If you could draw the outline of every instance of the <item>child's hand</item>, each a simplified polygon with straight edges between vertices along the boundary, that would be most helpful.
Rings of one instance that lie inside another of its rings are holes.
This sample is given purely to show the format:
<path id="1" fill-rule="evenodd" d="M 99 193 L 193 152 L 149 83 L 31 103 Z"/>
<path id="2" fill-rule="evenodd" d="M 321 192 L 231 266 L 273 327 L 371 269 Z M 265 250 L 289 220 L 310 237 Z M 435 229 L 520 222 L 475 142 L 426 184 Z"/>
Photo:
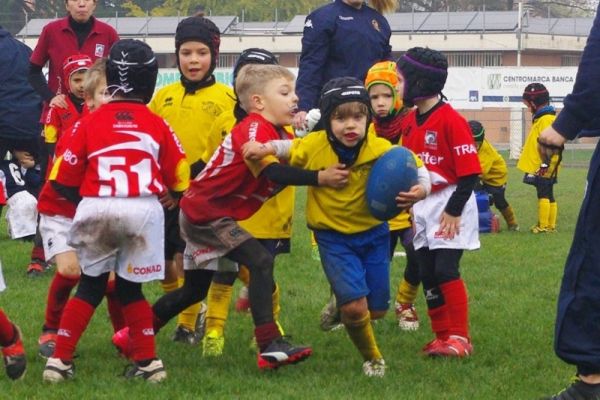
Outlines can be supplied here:
<path id="1" fill-rule="evenodd" d="M 245 143 L 242 147 L 242 154 L 245 159 L 252 160 L 260 160 L 266 156 L 271 155 L 275 153 L 273 146 L 268 143 L 262 143 L 254 141 L 250 141 Z"/>
<path id="2" fill-rule="evenodd" d="M 173 210 L 178 204 L 178 200 L 171 195 L 169 191 L 166 191 L 160 195 L 159 196 L 159 201 L 163 207 L 164 208 L 168 210 Z"/>
<path id="3" fill-rule="evenodd" d="M 326 186 L 339 189 L 342 188 L 348 184 L 349 171 L 345 169 L 345 165 L 338 163 L 318 172 L 318 182 L 319 186 Z"/>
<path id="4" fill-rule="evenodd" d="M 453 239 L 455 236 L 460 234 L 460 216 L 454 217 L 450 215 L 443 211 L 440 221 L 440 226 L 439 230 L 435 234 L 436 236 L 440 236 L 444 239 Z"/>
<path id="5" fill-rule="evenodd" d="M 415 203 L 425 198 L 426 196 L 426 191 L 424 187 L 420 184 L 415 184 L 417 185 L 412 186 L 408 192 L 400 192 L 396 198 L 397 206 L 404 209 L 409 208 Z"/>
<path id="6" fill-rule="evenodd" d="M 20 166 L 26 169 L 29 169 L 34 167 L 36 163 L 34 157 L 29 152 L 16 150 L 13 153 L 17 161 L 19 162 Z"/>
<path id="7" fill-rule="evenodd" d="M 58 95 L 54 96 L 51 100 L 49 104 L 50 107 L 60 108 L 67 109 L 68 105 L 66 101 L 66 97 L 63 93 Z"/>

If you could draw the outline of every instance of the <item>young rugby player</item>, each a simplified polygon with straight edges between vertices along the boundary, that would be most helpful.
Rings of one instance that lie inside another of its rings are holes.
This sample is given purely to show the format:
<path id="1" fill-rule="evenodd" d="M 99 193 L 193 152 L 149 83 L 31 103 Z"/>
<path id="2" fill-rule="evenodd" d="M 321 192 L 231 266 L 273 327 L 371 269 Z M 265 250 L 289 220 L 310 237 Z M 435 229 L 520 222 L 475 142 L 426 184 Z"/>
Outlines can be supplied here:
<path id="1" fill-rule="evenodd" d="M 235 97 L 229 86 L 216 82 L 213 72 L 216 66 L 220 42 L 220 33 L 215 24 L 208 19 L 201 16 L 195 16 L 180 20 L 175 33 L 175 47 L 177 63 L 181 76 L 181 80 L 165 87 L 158 91 L 149 105 L 150 109 L 168 122 L 181 142 L 188 162 L 192 168 L 192 176 L 196 176 L 202 168 L 201 157 L 206 148 L 207 133 L 216 118 L 223 112 L 228 112 L 234 107 Z M 167 261 L 167 269 L 165 279 L 162 283 L 163 290 L 167 293 L 180 287 L 183 283 L 182 255 L 185 245 L 181 238 L 178 222 L 179 208 L 174 202 L 165 208 L 165 257 Z M 198 303 L 185 310 L 179 315 L 176 330 L 172 337 L 174 341 L 196 345 L 202 337 L 202 320 L 206 307 Z"/>
<path id="2" fill-rule="evenodd" d="M 307 224 L 314 233 L 325 274 L 334 293 L 341 312 L 341 319 L 351 339 L 363 358 L 362 368 L 365 375 L 371 377 L 382 377 L 385 373 L 386 365 L 375 339 L 371 321 L 383 317 L 389 306 L 389 287 L 390 241 L 388 224 L 375 219 L 368 211 L 365 193 L 367 179 L 374 162 L 393 146 L 389 141 L 367 132 L 371 116 L 369 95 L 362 83 L 354 78 L 345 77 L 330 80 L 322 89 L 319 106 L 325 131 L 314 132 L 304 138 L 291 141 L 272 141 L 265 145 L 247 145 L 245 155 L 251 159 L 275 155 L 289 159 L 291 165 L 309 169 L 320 169 L 336 162 L 343 164 L 349 184 L 342 188 L 331 188 L 309 187 L 307 197 Z M 430 187 L 428 173 L 422 166 L 419 170 L 419 184 L 413 186 L 409 192 L 399 194 L 397 198 L 399 206 L 406 207 L 425 197 Z"/>
<path id="3" fill-rule="evenodd" d="M 76 209 L 75 204 L 58 194 L 50 181 L 55 180 L 56 176 L 51 173 L 39 196 L 38 207 L 40 215 L 39 229 L 42 236 L 46 256 L 56 264 L 56 272 L 48 290 L 44 325 L 38 341 L 39 347 L 39 355 L 44 358 L 51 357 L 54 351 L 59 324 L 65 306 L 72 290 L 79 282 L 80 268 L 75 249 L 67 244 L 69 231 L 71 227 Z M 84 81 L 84 94 L 86 106 L 91 113 L 96 110 L 107 101 L 104 94 L 106 88 L 106 82 L 105 71 L 106 59 L 98 59 L 87 72 Z M 110 318 L 115 332 L 125 327 L 120 305 L 115 293 L 114 279 L 110 279 L 108 284 L 106 294 Z M 67 147 L 72 136 L 70 130 L 61 135 L 55 147 L 55 157 L 62 156 Z"/>
<path id="4" fill-rule="evenodd" d="M 479 249 L 478 222 L 478 212 L 473 191 L 481 171 L 475 145 L 467 121 L 448 104 L 439 98 L 447 77 L 447 59 L 441 52 L 427 48 L 416 47 L 410 49 L 397 62 L 398 71 L 404 81 L 404 101 L 417 107 L 407 118 L 407 128 L 402 139 L 402 144 L 420 156 L 431 176 L 432 192 L 425 200 L 413 206 L 413 221 L 415 229 L 414 246 L 416 251 L 432 329 L 436 337 L 423 348 L 424 353 L 431 356 L 465 357 L 470 355 L 473 349 L 469 332 L 467 291 L 459 271 L 459 262 L 464 250 Z"/>
<path id="5" fill-rule="evenodd" d="M 519 226 L 514 211 L 506 199 L 505 196 L 508 172 L 505 160 L 498 152 L 490 142 L 485 139 L 485 130 L 483 126 L 479 121 L 471 120 L 469 125 L 478 150 L 478 156 L 482 170 L 481 181 L 483 190 L 492 196 L 494 204 L 503 216 L 506 222 L 509 231 L 519 231 Z"/>
<path id="6" fill-rule="evenodd" d="M 550 103 L 550 96 L 546 87 L 540 83 L 531 83 L 525 89 L 523 95 L 523 102 L 532 114 L 533 123 L 529 134 L 523 147 L 521 155 L 516 167 L 525 173 L 523 182 L 532 185 L 536 188 L 538 203 L 538 223 L 530 229 L 532 233 L 552 233 L 556 231 L 557 213 L 558 209 L 553 189 L 557 181 L 560 161 L 560 157 L 557 153 L 549 157 L 542 157 L 538 151 L 538 138 L 541 132 L 552 124 L 556 118 L 556 111 Z"/>
<path id="7" fill-rule="evenodd" d="M 373 115 L 373 124 L 369 127 L 379 136 L 387 139 L 394 144 L 402 144 L 402 132 L 410 108 L 404 106 L 401 96 L 404 90 L 404 82 L 400 78 L 397 71 L 395 62 L 389 61 L 383 61 L 372 66 L 369 70 L 365 81 L 365 85 L 369 93 Z M 397 217 L 389 221 L 390 229 L 390 257 L 392 257 L 398 241 L 402 244 L 406 254 L 406 265 L 403 276 L 398 287 L 395 300 L 395 311 L 400 329 L 408 331 L 419 329 L 419 319 L 414 305 L 420 283 L 419 269 L 412 240 L 414 236 L 409 211 L 405 210 Z M 422 160 L 417 158 L 417 166 L 423 166 Z"/>
<path id="8" fill-rule="evenodd" d="M 259 241 L 275 258 L 278 254 L 289 253 L 290 249 L 291 225 L 294 203 L 294 186 L 288 186 L 266 201 L 255 214 L 246 220 L 240 221 L 239 225 Z M 239 273 L 234 271 L 229 272 L 221 271 L 215 272 L 207 297 L 206 332 L 202 344 L 202 355 L 207 356 L 218 356 L 222 354 L 224 346 L 224 329 L 229 310 L 235 279 L 239 276 L 244 285 L 240 293 L 245 293 L 246 305 L 244 309 L 248 311 L 251 305 L 247 296 L 247 287 L 250 279 L 248 269 L 241 265 Z M 208 138 L 208 144 L 203 157 L 204 162 L 208 162 L 216 149 L 232 129 L 236 122 L 236 118 L 240 120 L 247 115 L 236 103 L 235 112 L 224 112 L 215 121 Z M 233 79 L 234 87 L 237 75 L 243 66 L 251 64 L 278 64 L 276 57 L 271 53 L 265 50 L 257 48 L 243 50 L 236 63 L 233 73 Z M 280 310 L 280 292 L 278 284 L 273 293 L 273 309 L 274 319 L 277 324 Z"/>
<path id="9" fill-rule="evenodd" d="M 106 67 L 107 89 L 113 100 L 75 124 L 66 150 L 56 162 L 54 188 L 69 200 L 78 203 L 77 209 L 69 235 L 68 245 L 76 248 L 82 271 L 79 285 L 75 295 L 66 305 L 60 322 L 54 354 L 48 359 L 43 375 L 44 381 L 59 382 L 74 376 L 73 353 L 80 338 L 105 292 L 110 271 L 116 272 L 116 289 L 132 341 L 132 358 L 134 362 L 124 373 L 127 378 L 140 377 L 151 382 L 160 382 L 167 377 L 161 360 L 156 358 L 152 311 L 142 292 L 141 283 L 164 278 L 164 256 L 162 247 L 155 244 L 164 242 L 164 215 L 158 198 L 167 190 L 182 192 L 189 185 L 189 167 L 177 138 L 165 122 L 146 107 L 153 93 L 158 71 L 158 63 L 150 47 L 139 40 L 120 40 L 111 48 Z"/>

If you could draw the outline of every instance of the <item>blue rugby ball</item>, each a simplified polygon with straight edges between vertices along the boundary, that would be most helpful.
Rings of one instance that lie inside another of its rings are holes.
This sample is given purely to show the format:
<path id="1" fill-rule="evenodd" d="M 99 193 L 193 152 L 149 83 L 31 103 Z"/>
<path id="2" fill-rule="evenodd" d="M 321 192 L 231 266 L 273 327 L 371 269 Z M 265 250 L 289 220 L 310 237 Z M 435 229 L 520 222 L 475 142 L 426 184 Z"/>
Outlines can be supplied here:
<path id="1" fill-rule="evenodd" d="M 409 191 L 411 187 L 418 183 L 418 175 L 417 168 L 413 154 L 407 149 L 403 147 L 393 147 L 376 161 L 371 170 L 367 181 L 366 192 L 367 203 L 370 213 L 377 219 L 383 221 L 387 221 L 398 215 L 403 210 L 399 208 L 396 203 L 396 197 L 399 192 L 405 192 Z"/>

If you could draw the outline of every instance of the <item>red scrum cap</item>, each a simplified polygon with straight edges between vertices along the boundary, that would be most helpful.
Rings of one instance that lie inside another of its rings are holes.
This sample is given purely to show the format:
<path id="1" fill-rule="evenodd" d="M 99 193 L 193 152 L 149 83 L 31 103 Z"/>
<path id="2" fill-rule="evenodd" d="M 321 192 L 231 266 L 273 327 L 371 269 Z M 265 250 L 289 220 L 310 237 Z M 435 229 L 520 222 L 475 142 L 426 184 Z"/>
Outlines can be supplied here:
<path id="1" fill-rule="evenodd" d="M 68 83 L 70 78 L 73 73 L 84 70 L 88 70 L 92 66 L 93 62 L 89 56 L 82 54 L 77 54 L 69 56 L 64 60 L 63 65 L 63 77 L 66 87 L 68 87 Z"/>

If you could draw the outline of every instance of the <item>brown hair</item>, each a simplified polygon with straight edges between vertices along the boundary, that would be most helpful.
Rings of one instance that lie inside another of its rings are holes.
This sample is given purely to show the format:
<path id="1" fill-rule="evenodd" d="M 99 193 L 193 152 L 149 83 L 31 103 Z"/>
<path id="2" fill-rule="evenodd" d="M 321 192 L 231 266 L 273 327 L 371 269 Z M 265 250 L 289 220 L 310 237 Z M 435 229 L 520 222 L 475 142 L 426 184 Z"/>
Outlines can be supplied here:
<path id="1" fill-rule="evenodd" d="M 283 78 L 294 81 L 296 76 L 286 68 L 279 65 L 271 65 L 249 64 L 241 69 L 236 78 L 235 87 L 235 91 L 242 107 L 245 111 L 249 112 L 248 108 L 251 96 L 264 93 L 264 89 L 269 82 L 274 79 Z"/>
<path id="2" fill-rule="evenodd" d="M 391 13 L 397 10 L 398 6 L 398 0 L 370 0 L 369 4 L 376 10 L 382 14 L 387 13 Z"/>
<path id="3" fill-rule="evenodd" d="M 93 97 L 96 90 L 99 85 L 103 82 L 102 80 L 106 81 L 106 66 L 107 58 L 101 58 L 96 60 L 92 66 L 86 71 L 84 82 L 84 94 L 89 97 Z"/>
<path id="4" fill-rule="evenodd" d="M 367 116 L 369 115 L 369 109 L 366 104 L 356 101 L 351 102 L 343 103 L 334 109 L 331 115 L 331 119 L 338 118 L 346 118 L 354 115 L 359 114 Z"/>

